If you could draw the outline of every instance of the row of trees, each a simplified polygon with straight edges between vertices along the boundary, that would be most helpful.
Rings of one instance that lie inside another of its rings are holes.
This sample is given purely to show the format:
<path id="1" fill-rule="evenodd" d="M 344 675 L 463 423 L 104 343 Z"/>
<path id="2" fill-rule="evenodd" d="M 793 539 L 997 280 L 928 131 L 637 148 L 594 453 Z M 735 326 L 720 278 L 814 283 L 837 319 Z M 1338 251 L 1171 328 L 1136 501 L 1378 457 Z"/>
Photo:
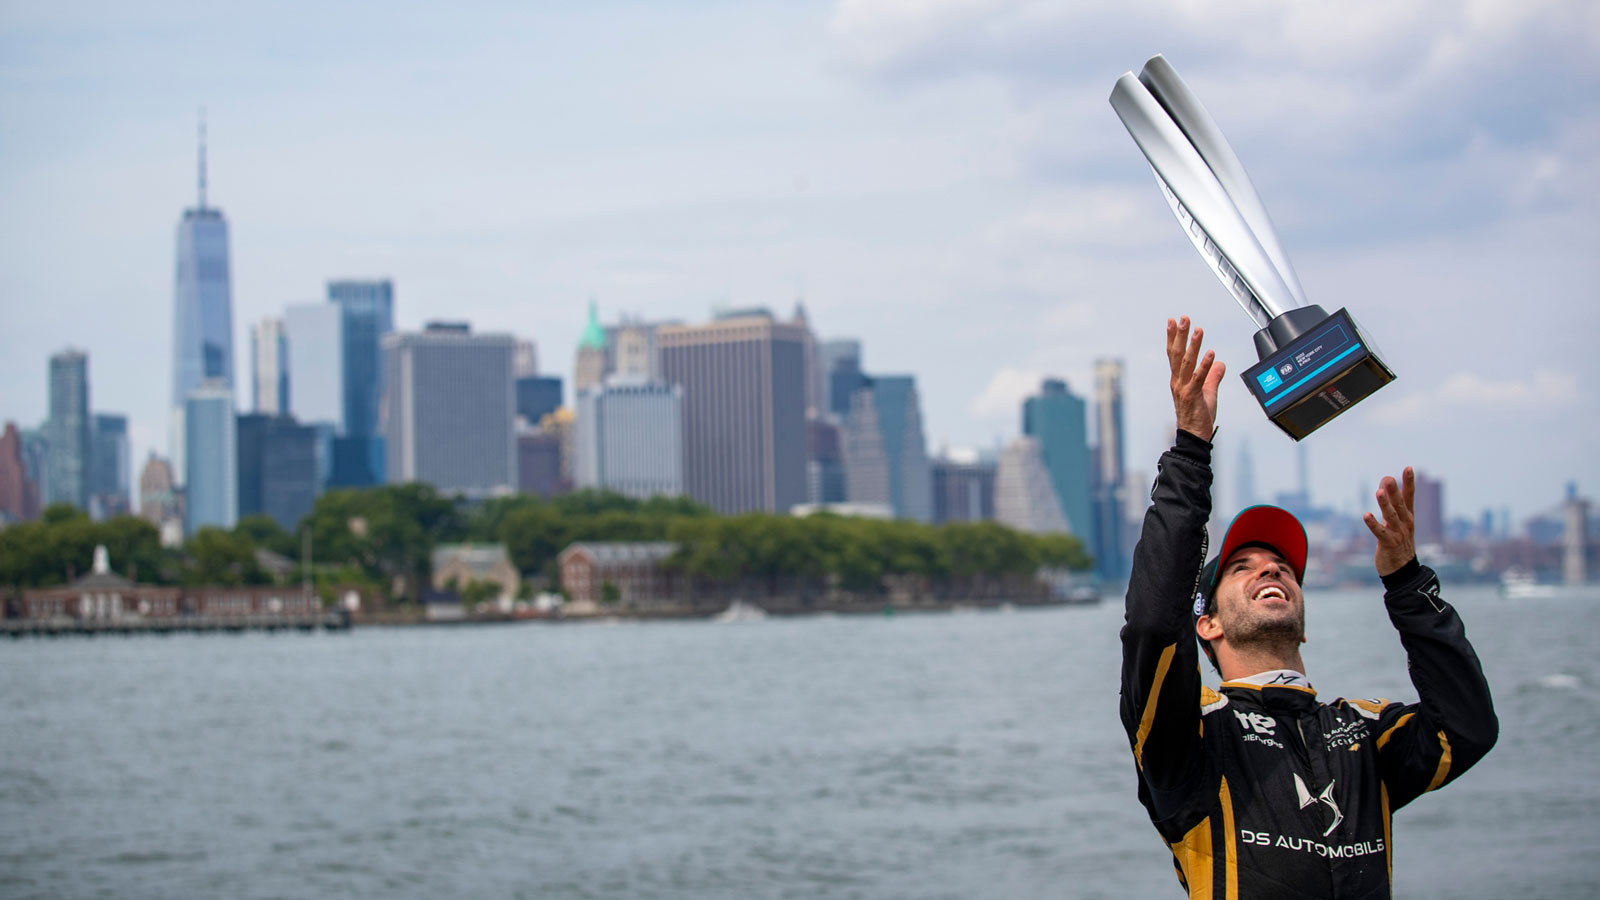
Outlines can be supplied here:
<path id="1" fill-rule="evenodd" d="M 257 540 L 251 535 L 262 532 L 266 526 L 283 533 L 272 520 L 243 522 L 234 530 L 203 528 L 179 549 L 162 548 L 157 527 L 134 516 L 121 516 L 100 522 L 91 521 L 85 513 L 69 504 L 51 505 L 37 521 L 16 524 L 0 530 L 0 585 L 35 587 L 62 584 L 90 571 L 95 546 L 104 545 L 118 573 L 140 582 L 162 584 L 266 584 L 273 580 L 256 559 Z"/>
<path id="2" fill-rule="evenodd" d="M 818 515 L 805 518 L 755 514 L 732 517 L 710 517 L 672 522 L 664 538 L 680 545 L 679 554 L 668 562 L 688 575 L 709 579 L 760 578 L 775 583 L 783 579 L 836 575 L 842 587 L 852 590 L 874 590 L 886 575 L 912 575 L 935 579 L 965 578 L 978 575 L 1027 574 L 1045 566 L 1085 570 L 1093 563 L 1077 539 L 1066 535 L 1028 535 L 991 522 L 929 525 L 919 523 Z"/>
<path id="3" fill-rule="evenodd" d="M 272 576 L 257 561 L 258 548 L 297 561 L 308 544 L 323 581 L 363 583 L 390 597 L 415 599 L 429 576 L 431 552 L 440 543 L 501 542 L 521 572 L 556 579 L 556 556 L 575 541 L 672 541 L 681 547 L 669 564 L 696 578 L 717 580 L 835 576 L 849 590 L 874 589 L 886 574 L 940 578 L 1029 573 L 1044 565 L 1084 570 L 1092 564 L 1078 539 L 1064 535 L 1029 535 L 992 523 L 925 524 L 819 515 L 803 518 L 766 514 L 719 516 L 689 499 L 656 497 L 642 502 L 611 492 L 583 491 L 548 499 L 523 494 L 469 504 L 421 484 L 326 491 L 292 534 L 264 515 L 245 518 L 233 530 L 203 529 L 177 550 L 162 549 L 155 527 L 129 516 L 96 523 L 71 507 L 52 507 L 41 520 L 0 530 L 0 584 L 27 586 L 55 584 L 87 571 L 95 544 L 106 544 L 117 571 L 145 582 L 222 584 L 269 583 Z"/>

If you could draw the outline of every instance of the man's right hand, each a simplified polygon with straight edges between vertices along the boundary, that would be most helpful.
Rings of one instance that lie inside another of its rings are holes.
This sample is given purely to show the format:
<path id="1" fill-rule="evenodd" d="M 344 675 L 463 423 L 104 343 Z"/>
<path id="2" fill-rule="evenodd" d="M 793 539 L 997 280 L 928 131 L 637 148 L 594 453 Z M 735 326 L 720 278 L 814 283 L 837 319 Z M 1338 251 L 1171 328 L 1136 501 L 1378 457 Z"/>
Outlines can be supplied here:
<path id="1" fill-rule="evenodd" d="M 1196 327 L 1190 337 L 1190 320 L 1185 316 L 1176 321 L 1167 319 L 1167 354 L 1171 370 L 1170 384 L 1178 428 L 1210 442 L 1215 430 L 1218 388 L 1225 371 L 1225 364 L 1216 360 L 1214 352 L 1209 350 L 1200 356 L 1204 330 Z"/>

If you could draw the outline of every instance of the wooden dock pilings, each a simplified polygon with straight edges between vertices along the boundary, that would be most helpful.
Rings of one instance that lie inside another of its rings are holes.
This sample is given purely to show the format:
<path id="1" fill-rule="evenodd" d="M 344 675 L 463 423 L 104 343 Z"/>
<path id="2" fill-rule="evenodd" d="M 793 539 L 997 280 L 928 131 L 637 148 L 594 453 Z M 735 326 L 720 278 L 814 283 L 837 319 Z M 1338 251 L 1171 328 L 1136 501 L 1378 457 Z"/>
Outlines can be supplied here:
<path id="1" fill-rule="evenodd" d="M 144 618 L 135 616 L 101 619 L 54 618 L 48 619 L 0 619 L 0 635 L 18 639 L 29 636 L 58 637 L 112 635 L 129 636 L 141 634 L 163 635 L 183 632 L 200 633 L 242 633 L 248 631 L 347 631 L 352 627 L 349 613 L 340 610 L 308 614 L 267 614 L 219 616 L 195 615 Z"/>

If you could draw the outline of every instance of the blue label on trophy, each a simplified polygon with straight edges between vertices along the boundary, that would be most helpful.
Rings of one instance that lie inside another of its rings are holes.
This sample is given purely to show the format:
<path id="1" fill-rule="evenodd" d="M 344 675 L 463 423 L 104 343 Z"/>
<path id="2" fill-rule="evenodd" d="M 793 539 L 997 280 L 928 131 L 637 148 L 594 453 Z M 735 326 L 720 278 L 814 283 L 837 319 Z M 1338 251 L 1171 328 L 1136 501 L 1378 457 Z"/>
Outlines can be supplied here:
<path id="1" fill-rule="evenodd" d="M 1246 371 L 1242 377 L 1271 420 L 1297 441 L 1394 378 L 1393 372 L 1375 356 L 1346 310 L 1340 309 Z"/>

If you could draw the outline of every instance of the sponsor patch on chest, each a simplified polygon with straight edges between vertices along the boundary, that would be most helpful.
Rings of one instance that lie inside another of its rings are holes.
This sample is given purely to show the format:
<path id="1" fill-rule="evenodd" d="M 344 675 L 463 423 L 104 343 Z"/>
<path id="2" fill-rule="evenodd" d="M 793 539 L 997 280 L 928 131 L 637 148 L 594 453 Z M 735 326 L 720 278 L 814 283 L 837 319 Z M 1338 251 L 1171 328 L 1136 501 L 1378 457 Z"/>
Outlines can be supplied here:
<path id="1" fill-rule="evenodd" d="M 1365 722 L 1358 720 L 1347 722 L 1339 723 L 1328 729 L 1325 735 L 1326 739 L 1326 747 L 1330 750 L 1353 744 L 1369 737 L 1370 732 Z"/>

